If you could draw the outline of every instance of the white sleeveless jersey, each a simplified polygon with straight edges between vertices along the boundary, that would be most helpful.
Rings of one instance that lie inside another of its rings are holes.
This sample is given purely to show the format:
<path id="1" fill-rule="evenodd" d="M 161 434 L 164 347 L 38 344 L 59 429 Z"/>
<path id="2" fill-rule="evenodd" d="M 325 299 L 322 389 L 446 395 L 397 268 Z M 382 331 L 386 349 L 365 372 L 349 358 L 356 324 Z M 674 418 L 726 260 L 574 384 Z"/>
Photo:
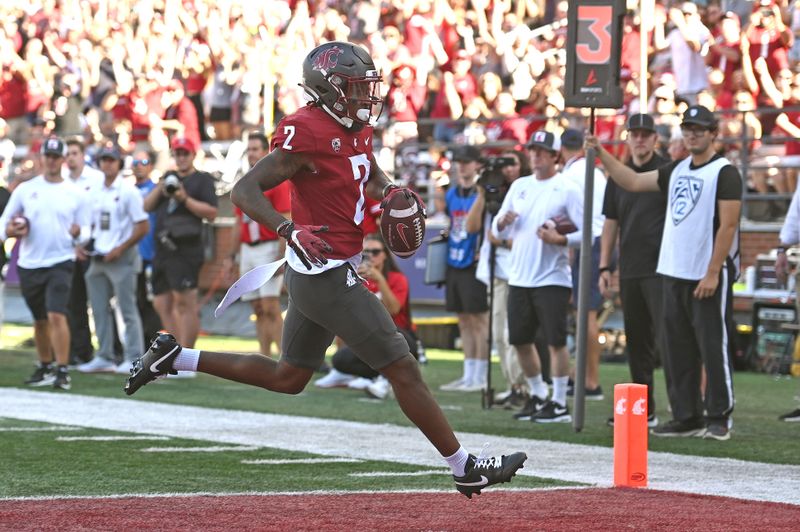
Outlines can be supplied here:
<path id="1" fill-rule="evenodd" d="M 723 156 L 695 170 L 690 167 L 691 157 L 687 157 L 674 168 L 669 181 L 667 209 L 657 270 L 660 274 L 680 279 L 696 281 L 702 279 L 705 275 L 712 257 L 715 233 L 714 221 L 717 205 L 717 187 L 720 170 L 731 163 Z M 729 257 L 734 260 L 738 252 L 738 233 L 729 252 Z"/>

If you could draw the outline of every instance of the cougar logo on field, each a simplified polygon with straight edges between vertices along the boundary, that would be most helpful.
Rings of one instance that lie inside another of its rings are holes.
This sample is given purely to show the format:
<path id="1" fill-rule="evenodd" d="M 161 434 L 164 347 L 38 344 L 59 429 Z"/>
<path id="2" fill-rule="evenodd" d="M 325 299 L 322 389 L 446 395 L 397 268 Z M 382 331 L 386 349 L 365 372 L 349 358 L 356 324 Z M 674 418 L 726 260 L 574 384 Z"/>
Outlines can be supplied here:
<path id="1" fill-rule="evenodd" d="M 628 399 L 624 398 L 620 398 L 616 403 L 615 408 L 615 413 L 619 415 L 623 415 L 626 413 L 627 409 L 626 404 Z"/>
<path id="2" fill-rule="evenodd" d="M 338 56 L 342 54 L 343 50 L 337 46 L 334 46 L 323 51 L 315 57 L 312 64 L 312 69 L 320 71 L 326 71 L 338 65 Z"/>
<path id="3" fill-rule="evenodd" d="M 637 400 L 636 400 L 632 408 L 632 413 L 635 415 L 644 415 L 646 412 L 646 400 L 642 398 Z"/>

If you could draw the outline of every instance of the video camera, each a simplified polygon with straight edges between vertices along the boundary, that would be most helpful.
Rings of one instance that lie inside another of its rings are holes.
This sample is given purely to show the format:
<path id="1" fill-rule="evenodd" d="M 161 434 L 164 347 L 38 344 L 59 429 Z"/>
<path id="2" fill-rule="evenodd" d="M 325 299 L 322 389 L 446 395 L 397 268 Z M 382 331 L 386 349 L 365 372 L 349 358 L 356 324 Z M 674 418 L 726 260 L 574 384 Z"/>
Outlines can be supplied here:
<path id="1" fill-rule="evenodd" d="M 482 168 L 480 177 L 478 179 L 477 184 L 483 188 L 485 192 L 486 206 L 487 211 L 493 216 L 499 212 L 501 205 L 510 185 L 502 171 L 504 167 L 516 165 L 517 161 L 513 156 L 494 156 L 482 160 Z"/>

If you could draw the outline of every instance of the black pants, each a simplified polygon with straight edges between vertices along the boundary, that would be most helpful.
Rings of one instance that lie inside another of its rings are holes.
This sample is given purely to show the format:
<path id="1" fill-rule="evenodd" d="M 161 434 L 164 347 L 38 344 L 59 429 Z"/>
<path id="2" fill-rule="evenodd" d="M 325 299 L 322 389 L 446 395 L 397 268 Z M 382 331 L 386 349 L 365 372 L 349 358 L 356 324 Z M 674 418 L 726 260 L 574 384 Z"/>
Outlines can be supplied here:
<path id="1" fill-rule="evenodd" d="M 349 347 L 343 346 L 332 356 L 332 364 L 335 369 L 340 372 L 370 379 L 377 377 L 379 373 L 373 369 L 359 358 Z M 404 329 L 398 329 L 408 343 L 410 352 L 416 359 L 418 357 L 416 340 L 412 334 Z"/>
<path id="2" fill-rule="evenodd" d="M 147 289 L 150 282 L 148 271 L 152 271 L 152 262 L 143 260 L 143 267 L 137 278 L 137 304 L 142 323 L 142 329 L 144 337 L 144 345 L 147 348 L 161 329 L 162 325 L 158 314 L 153 307 L 151 302 L 148 298 L 148 292 L 152 292 L 152 289 Z"/>
<path id="3" fill-rule="evenodd" d="M 663 279 L 659 276 L 654 275 L 648 277 L 620 280 L 620 293 L 622 305 L 629 367 L 632 381 L 638 384 L 648 385 L 648 413 L 655 413 L 654 388 L 654 371 L 664 350 L 662 333 L 663 325 L 662 317 L 663 311 Z M 665 367 L 665 372 L 668 394 L 670 385 L 669 375 Z"/>
<path id="4" fill-rule="evenodd" d="M 75 261 L 68 305 L 68 321 L 70 332 L 70 362 L 75 363 L 87 362 L 92 359 L 94 350 L 91 340 L 91 334 L 89 322 L 87 300 L 87 289 L 84 276 L 89 266 L 89 260 L 85 261 Z"/>
<path id="5" fill-rule="evenodd" d="M 694 421 L 702 419 L 704 405 L 708 421 L 727 421 L 734 407 L 732 366 L 729 357 L 729 336 L 731 316 L 728 300 L 732 267 L 722 269 L 719 286 L 714 296 L 704 299 L 696 299 L 692 294 L 698 282 L 664 277 L 664 303 L 665 365 L 671 380 L 670 401 L 674 419 L 681 421 Z M 707 375 L 705 397 L 701 397 L 700 389 L 701 375 L 703 365 Z"/>

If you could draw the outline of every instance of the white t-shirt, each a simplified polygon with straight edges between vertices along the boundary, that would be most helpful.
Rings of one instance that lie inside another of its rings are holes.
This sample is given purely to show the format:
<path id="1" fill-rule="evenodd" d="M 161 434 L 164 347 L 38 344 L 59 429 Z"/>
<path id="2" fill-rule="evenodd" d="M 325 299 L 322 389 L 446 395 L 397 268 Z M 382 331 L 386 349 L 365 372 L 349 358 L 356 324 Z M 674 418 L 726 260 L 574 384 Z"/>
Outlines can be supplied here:
<path id="1" fill-rule="evenodd" d="M 135 224 L 149 218 L 143 207 L 143 199 L 141 194 L 135 186 L 124 181 L 119 175 L 108 188 L 104 180 L 94 183 L 88 192 L 91 211 L 91 225 L 95 251 L 100 254 L 106 254 L 130 238 Z"/>
<path id="2" fill-rule="evenodd" d="M 602 172 L 595 165 L 594 172 L 592 214 L 592 237 L 596 238 L 601 237 L 605 218 L 602 212 L 606 184 L 606 178 Z M 580 157 L 571 159 L 566 162 L 562 171 L 562 175 L 576 184 L 583 193 L 585 186 L 586 162 L 586 158 L 582 156 Z M 573 220 L 576 226 L 582 225 L 583 221 L 582 220 Z"/>
<path id="3" fill-rule="evenodd" d="M 0 229 L 3 239 L 7 238 L 6 227 L 11 218 L 18 215 L 24 215 L 29 221 L 29 233 L 22 240 L 18 262 L 19 266 L 27 269 L 44 268 L 75 258 L 73 239 L 69 232 L 73 223 L 84 227 L 88 222 L 88 210 L 83 200 L 84 194 L 72 183 L 66 180 L 56 183 L 49 182 L 41 175 L 20 184 L 12 193 L 7 207 L 0 218 Z"/>
<path id="4" fill-rule="evenodd" d="M 708 88 L 708 78 L 707 69 L 703 54 L 693 51 L 680 32 L 676 27 L 668 34 L 667 39 L 670 44 L 671 59 L 676 82 L 676 94 L 694 94 Z M 689 21 L 690 26 L 689 30 L 699 41 L 704 47 L 711 38 L 709 30 L 697 18 Z"/>
<path id="5" fill-rule="evenodd" d="M 62 168 L 62 177 L 76 185 L 79 189 L 87 193 L 93 184 L 104 181 L 104 174 L 99 170 L 85 164 L 81 174 L 74 180 L 70 175 L 70 171 L 65 164 Z"/>
<path id="6" fill-rule="evenodd" d="M 532 176 L 519 178 L 513 182 L 492 225 L 492 231 L 496 238 L 514 240 L 509 259 L 508 278 L 509 286 L 528 287 L 555 286 L 572 287 L 568 247 L 545 243 L 537 236 L 537 230 L 547 219 L 566 214 L 579 228 L 583 215 L 583 192 L 572 182 L 559 173 L 548 179 L 540 181 Z M 509 211 L 517 213 L 519 217 L 502 231 L 498 230 L 498 221 Z M 582 238 L 580 230 L 567 235 L 568 246 L 579 248 Z"/>
<path id="7" fill-rule="evenodd" d="M 489 261 L 491 253 L 491 246 L 488 236 L 491 229 L 491 216 L 487 213 L 485 217 L 484 228 L 484 235 L 479 254 L 479 258 L 476 270 L 476 278 L 480 281 L 488 286 L 490 274 Z M 496 279 L 508 280 L 508 273 L 510 253 L 510 249 L 503 247 L 495 246 L 495 270 L 494 274 Z"/>

